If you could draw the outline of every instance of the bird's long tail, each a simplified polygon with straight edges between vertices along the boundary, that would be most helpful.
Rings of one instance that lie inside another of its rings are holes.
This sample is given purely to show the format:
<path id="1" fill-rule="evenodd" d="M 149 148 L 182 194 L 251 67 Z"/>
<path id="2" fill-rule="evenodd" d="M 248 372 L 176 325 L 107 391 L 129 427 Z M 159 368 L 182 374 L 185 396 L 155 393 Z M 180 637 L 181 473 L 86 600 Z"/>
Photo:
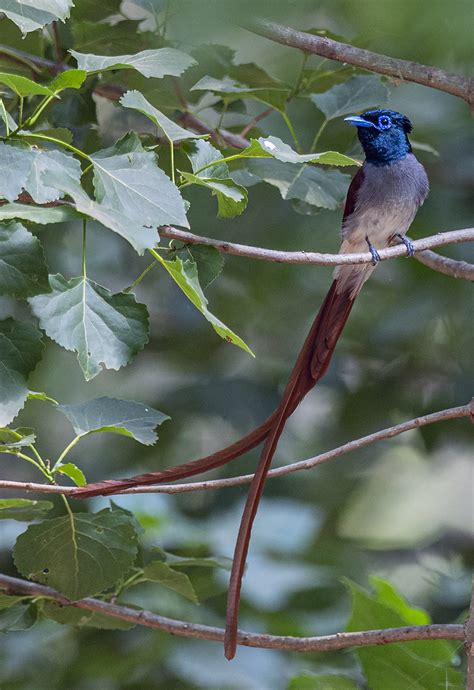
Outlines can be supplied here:
<path id="1" fill-rule="evenodd" d="M 355 296 L 348 289 L 338 293 L 339 281 L 335 280 L 332 285 L 308 335 L 284 392 L 281 403 L 276 412 L 275 419 L 268 434 L 253 478 L 249 490 L 241 521 L 235 548 L 228 595 L 225 640 L 225 654 L 228 659 L 232 659 L 236 653 L 241 584 L 254 520 L 274 453 L 288 418 L 309 390 L 322 378 L 328 367 L 337 342 L 353 306 Z"/>

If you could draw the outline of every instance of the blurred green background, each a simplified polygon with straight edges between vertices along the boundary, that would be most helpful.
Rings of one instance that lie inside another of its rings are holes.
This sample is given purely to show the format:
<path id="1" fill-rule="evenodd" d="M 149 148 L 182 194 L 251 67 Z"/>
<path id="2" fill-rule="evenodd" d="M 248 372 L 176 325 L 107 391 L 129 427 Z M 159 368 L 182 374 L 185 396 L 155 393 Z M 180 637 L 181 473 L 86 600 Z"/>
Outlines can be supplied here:
<path id="1" fill-rule="evenodd" d="M 243 629 L 277 634 L 316 635 L 343 630 L 350 605 L 340 578 L 347 575 L 365 587 L 372 571 L 389 578 L 412 603 L 427 608 L 437 622 L 453 622 L 468 608 L 472 559 L 472 447 L 467 419 L 427 427 L 360 450 L 309 471 L 269 481 L 256 522 L 244 584 L 240 624 Z M 61 402 L 73 403 L 106 394 L 145 402 L 173 417 L 159 432 L 160 442 L 152 449 L 106 433 L 84 440 L 71 458 L 85 470 L 88 480 L 134 474 L 182 462 L 219 449 L 258 424 L 274 408 L 310 324 L 331 282 L 331 268 L 279 265 L 228 256 L 222 276 L 206 291 L 213 311 L 247 341 L 257 358 L 224 344 L 158 267 L 137 287 L 137 300 L 147 303 L 151 316 L 150 345 L 120 372 L 105 372 L 86 384 L 74 355 L 48 341 L 46 356 L 30 381 L 32 390 L 44 390 Z M 399 259 L 382 264 L 361 293 L 327 375 L 289 422 L 275 458 L 275 465 L 303 459 L 373 431 L 419 415 L 468 402 L 472 392 L 472 297 L 467 283 L 437 274 L 413 260 Z M 323 671 L 346 670 L 357 677 L 357 664 L 351 652 L 305 655 L 241 648 L 232 664 L 225 662 L 220 644 L 186 640 L 139 628 L 130 631 L 76 630 L 47 621 L 26 632 L 9 634 L 0 644 L 1 689 L 137 690 L 144 688 L 183 690 L 207 689 L 284 690 L 290 677 L 304 670 Z M 466 1 L 378 0 L 198 2 L 173 0 L 170 4 L 168 38 L 188 52 L 205 43 L 218 43 L 236 50 L 236 62 L 255 62 L 273 76 L 294 84 L 301 66 L 301 53 L 248 33 L 237 23 L 259 13 L 301 29 L 324 28 L 371 50 L 467 74 L 472 51 L 472 4 Z M 432 191 L 412 226 L 412 238 L 468 226 L 472 172 L 469 144 L 470 113 L 464 101 L 425 87 L 391 81 L 389 107 L 406 113 L 414 123 L 413 139 L 432 145 L 440 154 L 416 153 L 427 169 Z M 145 542 L 178 553 L 210 553 L 231 557 L 246 487 L 169 496 L 155 494 L 115 498 L 118 504 L 135 512 L 146 529 Z M 202 189 L 191 190 L 190 222 L 195 233 L 259 246 L 337 252 L 342 211 L 300 216 L 275 188 L 262 184 L 250 188 L 248 211 L 229 222 L 215 219 L 215 201 Z M 198 607 L 152 584 L 132 592 L 129 599 L 167 616 L 222 626 L 225 608 L 227 573 L 204 574 L 193 579 L 203 602 Z M 117 236 L 92 224 L 87 274 L 115 292 L 130 284 L 148 263 Z M 57 106 L 56 120 L 76 118 L 78 136 L 95 148 L 111 144 L 131 125 L 126 113 L 97 98 L 99 127 L 95 133 L 81 130 L 81 109 L 93 107 L 80 102 L 65 113 Z M 71 438 L 72 429 L 54 409 L 32 401 L 21 414 L 18 423 L 37 428 L 43 457 L 54 457 Z M 80 226 L 41 229 L 50 270 L 70 276 L 80 273 Z M 83 22 L 121 4 L 77 2 L 70 22 L 60 29 L 63 42 L 85 52 L 101 53 L 101 38 L 91 45 L 98 28 Z M 309 100 L 297 99 L 289 108 L 305 151 L 321 122 L 321 114 Z M 319 150 L 355 151 L 354 130 L 334 120 L 322 135 Z M 16 574 L 8 553 L 24 524 L 4 521 L 0 538 L 1 571 Z M 0 42 L 40 54 L 41 46 L 32 34 L 24 41 L 10 22 L 1 20 Z M 139 51 L 141 19 L 131 19 L 124 36 L 104 55 Z M 261 131 L 291 142 L 284 124 L 276 113 L 261 123 Z M 21 480 L 34 479 L 29 470 L 2 456 L 2 476 Z M 250 471 L 257 458 L 256 452 L 215 473 L 213 477 Z M 242 125 L 265 107 L 247 103 L 247 112 L 226 115 L 224 126 Z M 0 317 L 28 315 L 27 307 L 2 298 Z M 474 261 L 474 248 L 459 244 L 442 250 L 451 257 Z M 127 16 L 140 11 L 138 3 L 122 3 Z M 109 505 L 107 499 L 96 499 L 93 508 Z M 321 59 L 311 56 L 308 66 L 317 66 Z"/>

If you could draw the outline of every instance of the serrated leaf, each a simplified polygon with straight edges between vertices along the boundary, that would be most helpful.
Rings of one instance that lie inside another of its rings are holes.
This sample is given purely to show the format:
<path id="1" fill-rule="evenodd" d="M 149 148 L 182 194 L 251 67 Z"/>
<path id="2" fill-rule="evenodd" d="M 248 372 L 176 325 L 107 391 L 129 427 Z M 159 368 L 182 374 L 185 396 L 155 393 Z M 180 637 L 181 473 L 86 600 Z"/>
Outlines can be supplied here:
<path id="1" fill-rule="evenodd" d="M 121 69 L 135 69 L 146 77 L 160 78 L 169 75 L 178 77 L 187 69 L 196 63 L 192 57 L 181 51 L 171 48 L 162 48 L 154 50 L 145 50 L 132 55 L 104 56 L 80 53 L 74 50 L 69 50 L 70 54 L 77 60 L 78 68 L 89 73 Z"/>
<path id="2" fill-rule="evenodd" d="M 429 690 L 449 684 L 450 688 L 461 690 L 464 686 L 462 680 L 462 674 L 452 668 L 451 664 L 454 654 L 454 647 L 450 642 L 441 640 L 430 640 L 360 648 L 354 650 L 361 663 L 371 690 L 396 690 L 408 686 L 417 690 Z M 390 584 L 375 577 L 370 580 L 377 590 L 375 596 L 348 580 L 344 580 L 352 599 L 352 612 L 346 630 L 353 631 L 388 628 L 416 624 L 421 620 L 425 622 L 430 621 L 427 613 L 409 606 Z"/>
<path id="3" fill-rule="evenodd" d="M 43 293 L 49 291 L 48 272 L 42 247 L 40 241 L 20 224 L 11 222 L 0 226 L 0 295 L 11 295 L 22 298 Z"/>
<path id="4" fill-rule="evenodd" d="M 81 487 L 86 485 L 87 481 L 85 476 L 81 469 L 73 463 L 70 462 L 59 465 L 57 472 L 68 477 L 76 484 L 74 485 Z"/>
<path id="5" fill-rule="evenodd" d="M 304 673 L 292 678 L 289 683 L 287 690 L 357 690 L 358 686 L 353 679 L 346 676 L 342 676 L 333 674 L 320 674 Z"/>
<path id="6" fill-rule="evenodd" d="M 0 83 L 5 85 L 19 97 L 25 97 L 33 95 L 37 95 L 54 96 L 54 93 L 48 88 L 21 75 L 5 73 L 6 72 L 0 72 Z M 0 11 L 2 10 L 1 5 L 1 0 L 0 1 Z"/>
<path id="7" fill-rule="evenodd" d="M 205 177 L 225 179 L 229 177 L 229 170 L 227 164 L 222 161 L 223 154 L 209 142 L 204 140 L 198 140 L 187 143 L 185 147 L 185 152 L 191 164 L 193 173 L 201 177 Z M 217 163 L 214 165 L 210 164 Z"/>
<path id="8" fill-rule="evenodd" d="M 224 101 L 229 102 L 240 99 L 251 99 L 260 101 L 274 108 L 280 112 L 284 112 L 287 100 L 290 94 L 290 88 L 275 87 L 253 88 L 241 83 L 235 79 L 226 76 L 221 79 L 206 75 L 199 80 L 195 85 L 191 87 L 191 91 L 209 91 L 220 96 Z"/>
<path id="9" fill-rule="evenodd" d="M 205 245 L 188 245 L 187 250 L 193 261 L 196 262 L 200 284 L 204 290 L 220 275 L 223 269 L 225 261 L 223 256 L 216 248 Z"/>
<path id="10" fill-rule="evenodd" d="M 257 158 L 270 156 L 281 161 L 295 164 L 304 163 L 314 163 L 335 166 L 341 166 L 360 165 L 360 162 L 336 151 L 327 151 L 319 153 L 299 154 L 295 151 L 287 144 L 277 137 L 271 136 L 266 137 L 262 137 L 257 140 L 252 140 L 250 147 L 242 151 L 242 157 L 248 157 Z M 260 150 L 263 155 L 258 155 Z"/>
<path id="11" fill-rule="evenodd" d="M 172 261 L 168 261 L 162 258 L 157 252 L 153 252 L 153 256 L 161 263 L 186 296 L 211 324 L 214 329 L 219 336 L 229 342 L 240 347 L 252 356 L 255 356 L 246 343 L 208 310 L 208 302 L 199 283 L 196 264 L 192 261 L 183 262 L 179 257 Z"/>
<path id="12" fill-rule="evenodd" d="M 144 150 L 137 136 L 133 134 L 125 137 L 114 146 L 94 154 L 91 158 L 94 166 L 94 183 L 97 201 L 104 207 L 123 214 L 128 218 L 139 217 L 143 225 L 156 227 L 170 223 L 188 227 L 184 202 L 178 189 L 156 164 L 155 154 Z"/>
<path id="13" fill-rule="evenodd" d="M 23 406 L 28 394 L 28 388 L 26 382 L 27 377 L 41 359 L 44 346 L 41 340 L 41 333 L 33 323 L 15 321 L 12 317 L 0 322 L 0 425 L 5 426 L 9 424 Z"/>
<path id="14" fill-rule="evenodd" d="M 164 134 L 167 139 L 172 143 L 176 141 L 191 139 L 199 139 L 208 135 L 200 135 L 185 129 L 179 126 L 151 104 L 147 100 L 139 91 L 133 90 L 125 93 L 120 100 L 120 104 L 124 107 L 133 109 L 139 111 L 153 122 Z"/>
<path id="15" fill-rule="evenodd" d="M 146 565 L 143 571 L 144 577 L 151 581 L 156 582 L 169 589 L 181 595 L 197 604 L 199 603 L 196 594 L 189 578 L 185 573 L 178 572 L 174 570 L 165 562 L 158 560 Z"/>
<path id="16" fill-rule="evenodd" d="M 103 396 L 83 403 L 71 405 L 59 405 L 58 409 L 69 419 L 77 435 L 84 435 L 96 432 L 111 432 L 130 437 L 146 445 L 154 444 L 158 438 L 155 428 L 170 418 L 166 415 L 142 403 Z"/>
<path id="17" fill-rule="evenodd" d="M 70 8 L 72 5 L 72 0 L 32 0 L 29 2 L 26 0 L 0 0 L 0 11 L 2 12 L 19 27 L 23 34 L 40 29 L 44 26 L 58 19 L 65 20 L 69 15 Z"/>
<path id="18" fill-rule="evenodd" d="M 248 199 L 247 190 L 236 183 L 230 178 L 225 179 L 221 178 L 202 177 L 186 172 L 179 172 L 186 182 L 203 186 L 210 190 L 216 196 L 218 205 L 218 217 L 223 218 L 231 218 L 241 214 L 244 210 L 247 204 Z"/>
<path id="19" fill-rule="evenodd" d="M 336 209 L 344 200 L 351 177 L 334 170 L 321 170 L 315 166 L 306 164 L 300 165 L 295 165 L 291 163 L 284 163 L 274 160 L 254 160 L 248 162 L 248 168 L 251 174 L 278 188 L 283 199 L 298 199 L 312 206 L 326 208 L 332 210 Z"/>
<path id="20" fill-rule="evenodd" d="M 370 107 L 383 105 L 387 101 L 388 95 L 388 89 L 378 76 L 372 75 L 367 76 L 362 75 L 353 77 L 341 84 L 335 86 L 325 92 L 311 95 L 310 98 L 315 105 L 323 112 L 327 120 L 331 120 L 342 116 L 348 114 L 365 110 Z"/>
<path id="21" fill-rule="evenodd" d="M 69 625 L 81 628 L 84 627 L 90 627 L 107 630 L 128 630 L 135 627 L 135 623 L 111 617 L 100 613 L 78 608 L 71 606 L 60 605 L 52 601 L 44 600 L 41 610 L 43 615 L 62 625 Z"/>
<path id="22" fill-rule="evenodd" d="M 12 449 L 25 447 L 35 442 L 36 436 L 33 429 L 23 428 L 12 429 L 5 427 L 0 427 L 0 452 L 5 449 Z"/>
<path id="23" fill-rule="evenodd" d="M 48 86 L 53 93 L 57 94 L 64 90 L 69 88 L 78 89 L 81 87 L 87 76 L 87 72 L 85 70 L 75 69 L 69 69 L 60 73 Z"/>
<path id="24" fill-rule="evenodd" d="M 0 520 L 5 519 L 11 519 L 19 521 L 29 521 L 43 518 L 47 512 L 53 508 L 53 504 L 49 501 L 24 499 L 0 499 Z"/>
<path id="25" fill-rule="evenodd" d="M 39 207 L 31 205 L 16 203 L 8 203 L 0 206 L 0 221 L 14 219 L 19 219 L 43 225 L 47 225 L 55 223 L 65 222 L 81 218 L 81 216 L 72 206 L 64 205 L 53 207 Z"/>
<path id="26" fill-rule="evenodd" d="M 130 294 L 118 293 L 114 295 L 105 288 L 85 277 L 79 277 L 68 280 L 59 274 L 50 277 L 51 293 L 28 299 L 33 311 L 48 336 L 66 349 L 76 352 L 86 380 L 92 379 L 102 370 L 102 366 L 111 369 L 119 369 L 128 363 L 133 356 L 142 350 L 148 339 L 148 313 L 145 305 L 136 302 L 135 297 Z"/>
<path id="27" fill-rule="evenodd" d="M 29 579 L 54 587 L 71 600 L 75 600 L 99 593 L 109 588 L 125 574 L 134 562 L 137 554 L 137 535 L 131 519 L 122 512 L 105 509 L 96 514 L 76 513 L 45 521 L 40 524 L 31 526 L 18 538 L 13 551 L 15 565 L 21 574 Z"/>

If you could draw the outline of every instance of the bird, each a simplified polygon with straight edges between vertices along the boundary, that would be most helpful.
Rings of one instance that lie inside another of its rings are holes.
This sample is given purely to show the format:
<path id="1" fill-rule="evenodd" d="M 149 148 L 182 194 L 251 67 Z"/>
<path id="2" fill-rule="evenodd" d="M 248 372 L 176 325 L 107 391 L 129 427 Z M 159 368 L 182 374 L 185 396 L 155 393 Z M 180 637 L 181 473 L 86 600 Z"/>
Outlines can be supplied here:
<path id="1" fill-rule="evenodd" d="M 317 314 L 290 375 L 277 409 L 257 428 L 231 445 L 206 457 L 160 471 L 117 480 L 104 480 L 76 490 L 73 497 L 81 499 L 118 492 L 137 485 L 162 483 L 192 476 L 226 464 L 259 445 L 264 444 L 248 493 L 236 541 L 228 593 L 224 648 L 226 659 L 235 657 L 238 637 L 238 618 L 242 580 L 248 552 L 252 528 L 271 462 L 287 420 L 307 394 L 326 373 L 336 346 L 359 292 L 380 260 L 379 251 L 396 241 L 405 244 L 407 256 L 413 256 L 414 248 L 406 234 L 418 210 L 428 196 L 429 184 L 425 169 L 413 154 L 408 135 L 413 130 L 408 116 L 390 109 L 375 109 L 343 118 L 345 122 L 356 127 L 359 140 L 365 155 L 364 162 L 351 181 L 344 205 L 340 253 L 360 253 L 368 249 L 372 257 L 371 263 L 341 265 L 336 268 L 331 286 Z"/>

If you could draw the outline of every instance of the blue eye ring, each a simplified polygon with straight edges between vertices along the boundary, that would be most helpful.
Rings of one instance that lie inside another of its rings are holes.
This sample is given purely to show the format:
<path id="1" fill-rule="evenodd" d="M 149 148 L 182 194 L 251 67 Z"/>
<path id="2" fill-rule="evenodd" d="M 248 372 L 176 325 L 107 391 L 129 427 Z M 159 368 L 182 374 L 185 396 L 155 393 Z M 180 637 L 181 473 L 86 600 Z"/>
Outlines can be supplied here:
<path id="1" fill-rule="evenodd" d="M 390 117 L 386 115 L 383 115 L 378 118 L 378 126 L 380 129 L 385 130 L 389 129 L 392 125 L 392 121 Z"/>

